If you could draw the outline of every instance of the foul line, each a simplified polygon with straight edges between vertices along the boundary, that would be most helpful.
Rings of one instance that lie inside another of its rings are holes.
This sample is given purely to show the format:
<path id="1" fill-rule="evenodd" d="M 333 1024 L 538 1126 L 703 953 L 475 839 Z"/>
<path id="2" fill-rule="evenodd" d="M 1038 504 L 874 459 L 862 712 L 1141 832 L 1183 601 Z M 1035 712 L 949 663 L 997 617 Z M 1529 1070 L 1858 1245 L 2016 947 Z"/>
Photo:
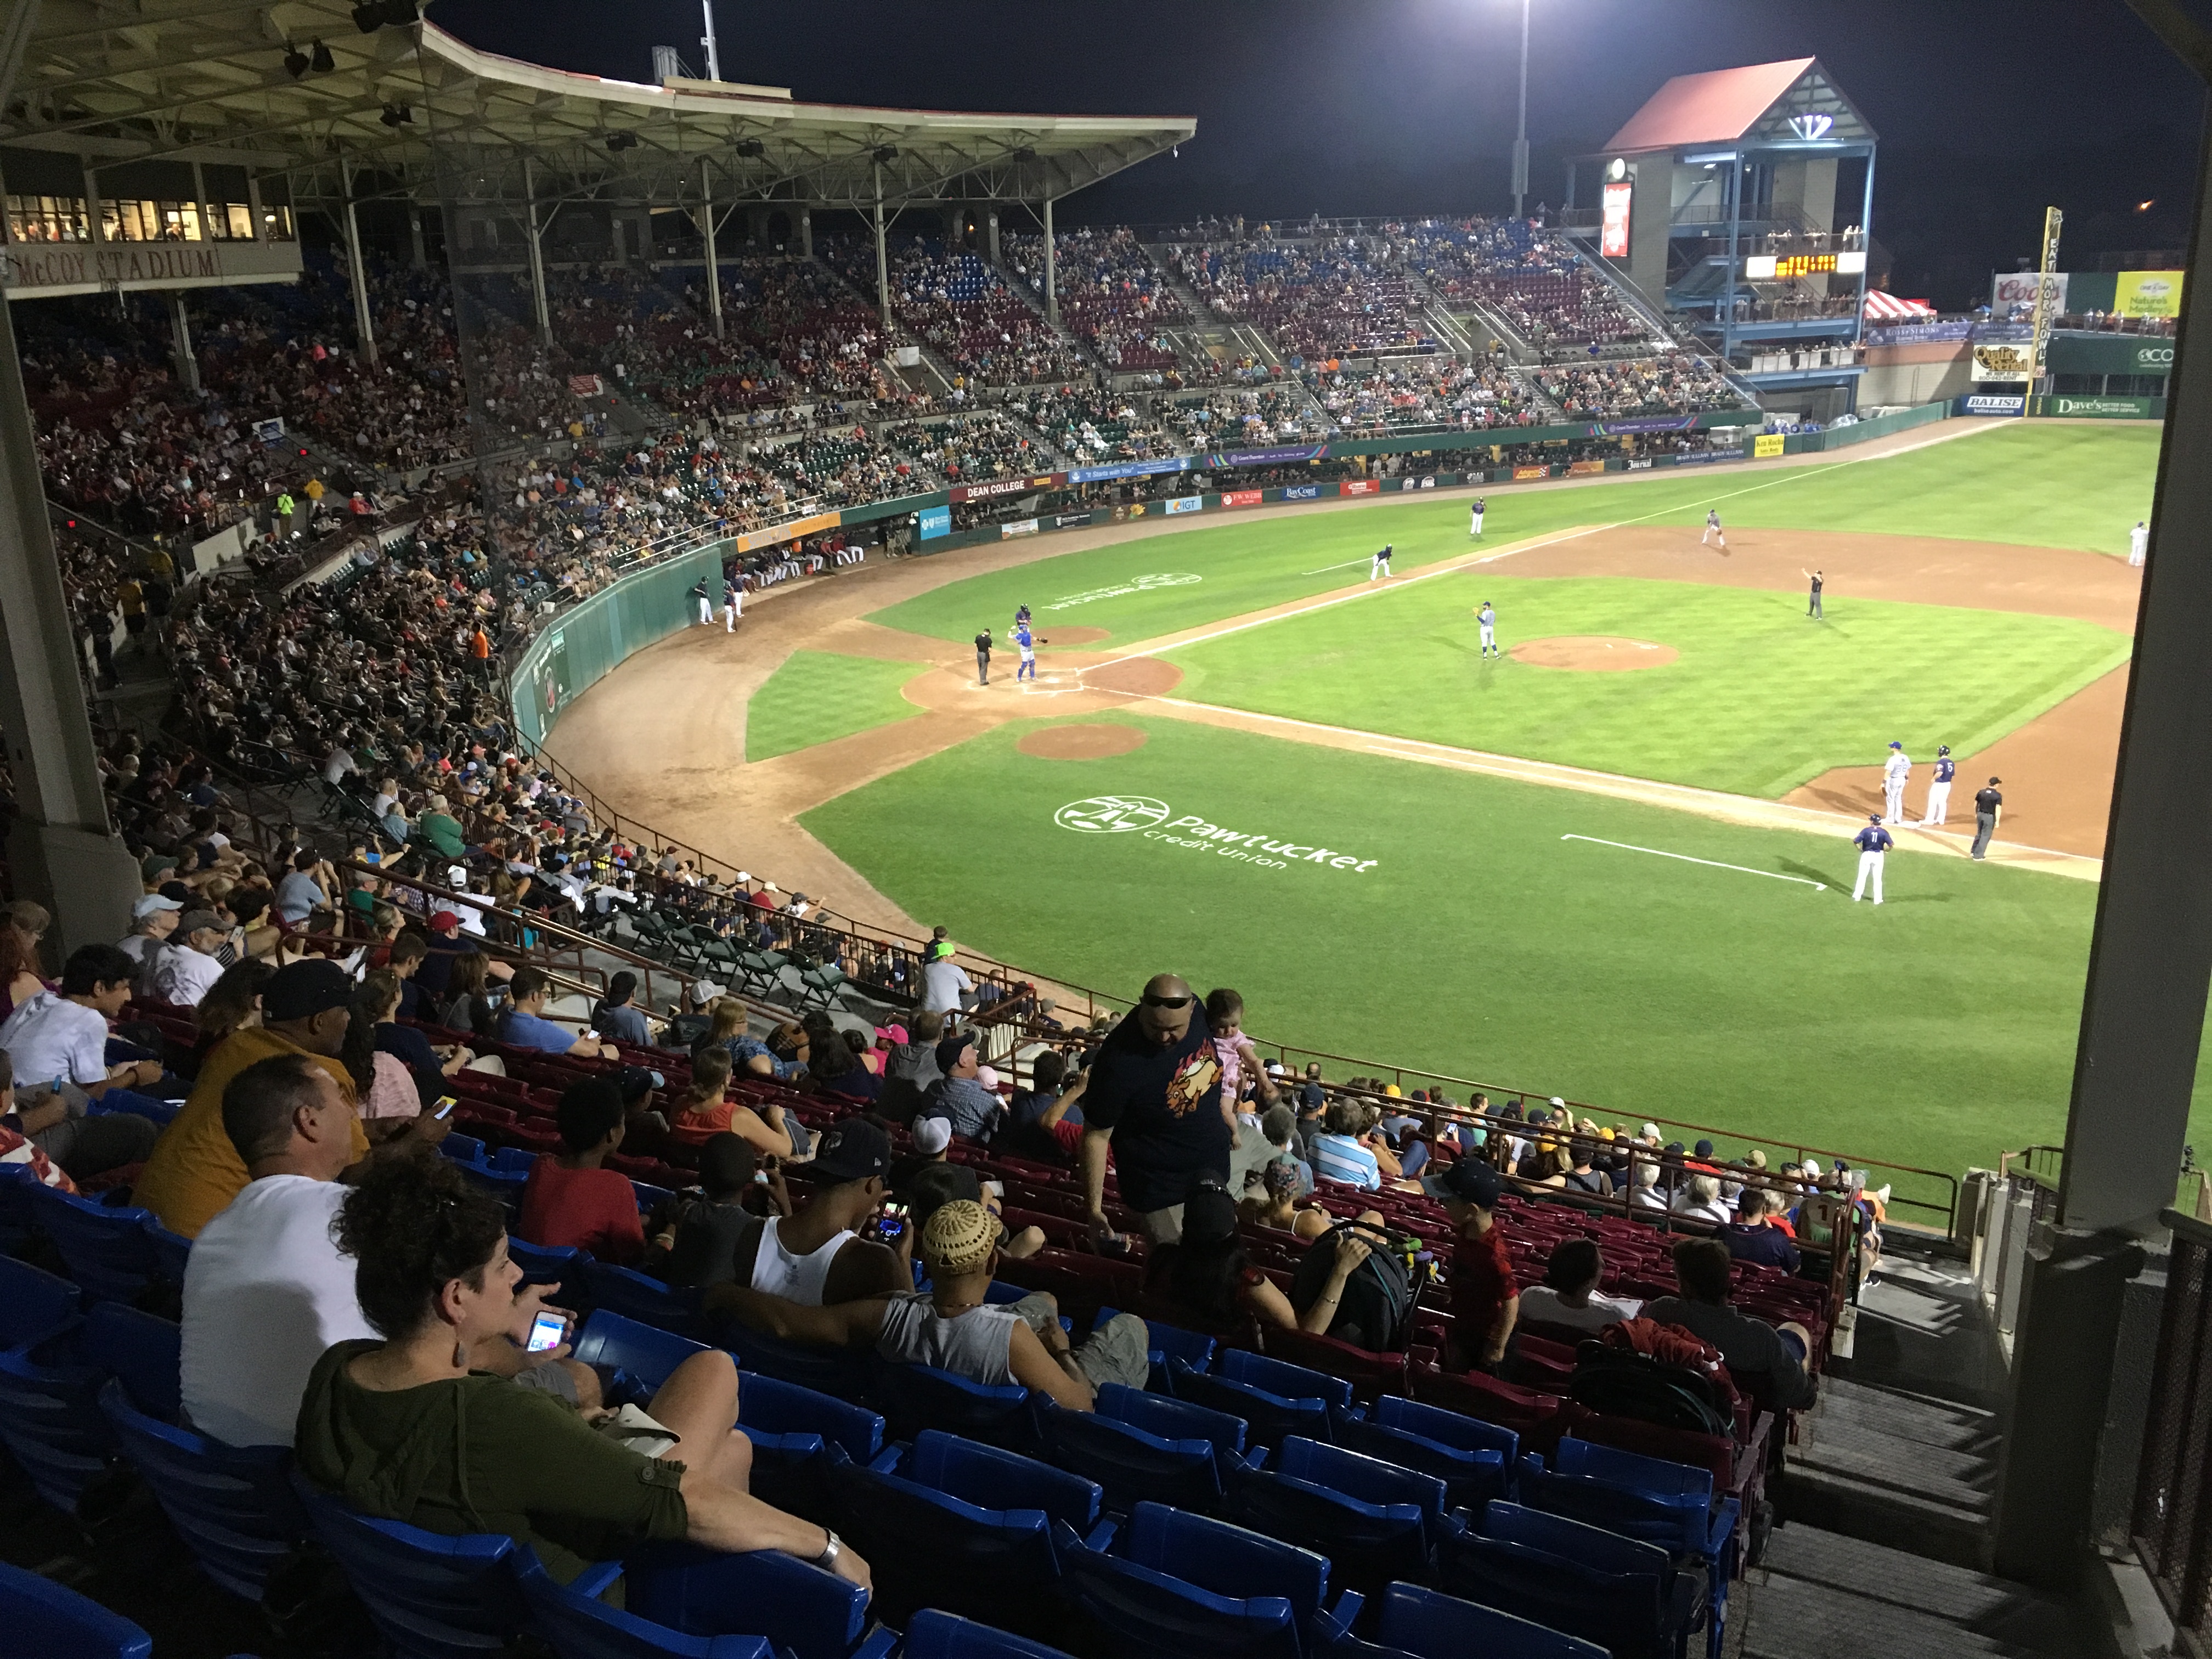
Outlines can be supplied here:
<path id="1" fill-rule="evenodd" d="M 1371 556 L 1367 556 L 1330 566 L 1299 573 L 1303 574 L 1324 574 L 1329 571 L 1364 564 L 1371 564 Z"/>
<path id="2" fill-rule="evenodd" d="M 1799 878 L 1705 860 L 1665 851 L 1571 834 L 1562 836 L 1561 841 L 1579 841 L 1699 864 L 1814 887 L 1817 890 L 1826 890 L 1825 884 Z"/>

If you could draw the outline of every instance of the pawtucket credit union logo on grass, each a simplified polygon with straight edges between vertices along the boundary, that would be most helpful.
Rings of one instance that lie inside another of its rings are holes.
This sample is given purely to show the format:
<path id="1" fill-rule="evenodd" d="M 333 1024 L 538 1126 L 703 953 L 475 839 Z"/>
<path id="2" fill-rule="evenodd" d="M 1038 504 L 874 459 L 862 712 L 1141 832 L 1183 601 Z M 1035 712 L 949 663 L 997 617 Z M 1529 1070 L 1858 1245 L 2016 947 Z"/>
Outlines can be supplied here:
<path id="1" fill-rule="evenodd" d="M 1128 582 L 1090 590 L 1047 604 L 1042 608 L 1048 611 L 1056 611 L 1157 589 L 1197 584 L 1204 580 L 1200 574 L 1183 573 L 1141 574 Z"/>
<path id="2" fill-rule="evenodd" d="M 1056 811 L 1054 821 L 1063 829 L 1086 834 L 1136 833 L 1168 846 L 1220 856 L 1267 869 L 1285 869 L 1297 861 L 1364 874 L 1380 861 L 1316 845 L 1298 843 L 1216 825 L 1192 814 L 1168 820 L 1171 809 L 1166 802 L 1150 797 L 1109 795 L 1071 802 Z"/>

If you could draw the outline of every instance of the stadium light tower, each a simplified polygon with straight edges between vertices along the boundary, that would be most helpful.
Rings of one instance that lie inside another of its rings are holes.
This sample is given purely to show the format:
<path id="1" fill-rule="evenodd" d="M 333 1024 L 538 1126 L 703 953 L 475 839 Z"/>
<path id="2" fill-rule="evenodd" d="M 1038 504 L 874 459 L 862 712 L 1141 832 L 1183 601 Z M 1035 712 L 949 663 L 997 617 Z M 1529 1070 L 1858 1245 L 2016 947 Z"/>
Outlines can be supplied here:
<path id="1" fill-rule="evenodd" d="M 1516 219 L 1522 217 L 1528 180 L 1528 143 L 1527 131 L 1528 82 L 1530 16 L 1530 0 L 1521 0 L 1521 19 L 1516 137 L 1513 147 L 1511 166 L 1511 186 Z"/>
<path id="2" fill-rule="evenodd" d="M 720 81 L 718 44 L 714 22 L 713 0 L 702 0 L 705 33 L 702 39 L 706 58 L 707 78 L 711 81 Z M 1524 46 L 1524 81 L 1525 77 L 1525 49 Z"/>

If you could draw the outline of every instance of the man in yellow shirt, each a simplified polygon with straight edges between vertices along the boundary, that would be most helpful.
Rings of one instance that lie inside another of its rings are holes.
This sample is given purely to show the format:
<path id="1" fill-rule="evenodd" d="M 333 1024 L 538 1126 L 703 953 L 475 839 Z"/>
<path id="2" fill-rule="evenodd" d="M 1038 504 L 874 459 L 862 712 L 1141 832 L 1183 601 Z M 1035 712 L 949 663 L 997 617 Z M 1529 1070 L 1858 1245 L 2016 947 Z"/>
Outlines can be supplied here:
<path id="1" fill-rule="evenodd" d="M 222 1125 L 222 1094 L 229 1081 L 249 1066 L 277 1054 L 305 1052 L 333 1074 L 348 1104 L 357 1106 L 356 1085 L 338 1056 L 347 1030 L 353 983 L 342 969 L 327 958 L 310 958 L 280 969 L 262 992 L 263 1024 L 238 1030 L 216 1047 L 203 1064 L 190 1098 L 160 1137 L 135 1186 L 133 1201 L 155 1212 L 164 1227 L 192 1238 L 248 1184 L 247 1171 Z M 447 1124 L 425 1115 L 385 1145 L 401 1147 L 441 1138 Z M 358 1164 L 370 1151 L 366 1133 L 357 1116 L 351 1126 L 353 1162 Z"/>

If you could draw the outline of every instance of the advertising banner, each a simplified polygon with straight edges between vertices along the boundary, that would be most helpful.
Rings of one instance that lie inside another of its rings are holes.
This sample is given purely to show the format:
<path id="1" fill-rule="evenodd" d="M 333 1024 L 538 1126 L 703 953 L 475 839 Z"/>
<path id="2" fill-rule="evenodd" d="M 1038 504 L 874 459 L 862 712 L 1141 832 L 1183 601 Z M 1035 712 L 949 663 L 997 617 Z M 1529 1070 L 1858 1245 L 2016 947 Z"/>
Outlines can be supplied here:
<path id="1" fill-rule="evenodd" d="M 1001 539 L 1009 539 L 1036 534 L 1040 527 L 1038 520 L 1033 518 L 1003 524 L 1000 526 Z"/>
<path id="2" fill-rule="evenodd" d="M 1613 258 L 1628 258 L 1633 185 L 1624 181 L 1607 183 L 1602 188 L 1601 252 L 1603 257 Z"/>
<path id="3" fill-rule="evenodd" d="M 1631 471 L 1647 470 L 1652 469 L 1655 464 L 1654 458 L 1630 459 L 1626 464 L 1626 469 Z"/>
<path id="4" fill-rule="evenodd" d="M 1339 485 L 1339 494 L 1343 496 L 1353 496 L 1380 493 L 1380 481 L 1376 479 L 1355 479 L 1345 481 Z"/>
<path id="5" fill-rule="evenodd" d="M 1091 467 L 1070 468 L 1065 476 L 1067 483 L 1077 484 L 1109 481 L 1189 471 L 1193 457 L 1176 457 L 1159 459 L 1127 462 Z"/>
<path id="6" fill-rule="evenodd" d="M 1186 497 L 1170 499 L 1162 503 L 1163 512 L 1170 515 L 1196 513 L 1201 511 L 1204 504 L 1203 495 L 1193 495 Z"/>
<path id="7" fill-rule="evenodd" d="M 1962 319 L 1930 323 L 1893 325 L 1865 330 L 1863 342 L 1870 346 L 1881 346 L 1962 341 L 1974 335 L 1974 324 Z"/>
<path id="8" fill-rule="evenodd" d="M 1614 436 L 1692 429 L 1696 423 L 1696 416 L 1684 415 L 1669 416 L 1647 416 L 1594 423 L 1588 434 L 1592 436 Z"/>
<path id="9" fill-rule="evenodd" d="M 1319 460 L 1326 457 L 1328 447 L 1323 445 L 1284 447 L 1252 450 L 1210 453 L 1204 458 L 1204 465 L 1210 469 L 1284 465 Z"/>
<path id="10" fill-rule="evenodd" d="M 1084 526 L 1094 523 L 1096 515 L 1089 511 L 1054 515 L 1052 520 L 1052 528 L 1058 530 Z"/>
<path id="11" fill-rule="evenodd" d="M 2140 419 L 2163 419 L 2166 398 L 2115 396 L 2078 396 L 2061 394 L 2035 398 L 2032 412 L 2038 416 L 2079 418 Z"/>
<path id="12" fill-rule="evenodd" d="M 947 492 L 951 500 L 957 502 L 994 499 L 1060 487 L 1066 482 L 1066 476 L 1059 472 L 1012 479 L 994 480 L 969 485 L 955 486 Z"/>
<path id="13" fill-rule="evenodd" d="M 1285 501 L 1299 501 L 1317 499 L 1322 492 L 1322 487 L 1317 485 L 1285 486 L 1281 498 Z"/>
<path id="14" fill-rule="evenodd" d="M 1741 450 L 1717 450 L 1709 449 L 1686 453 L 1669 458 L 1677 465 L 1708 463 L 1741 458 Z"/>
<path id="15" fill-rule="evenodd" d="M 1753 458 L 1763 459 L 1782 456 L 1785 450 L 1785 437 L 1780 434 L 1760 434 L 1754 438 Z"/>
<path id="16" fill-rule="evenodd" d="M 838 527 L 842 521 L 840 513 L 831 512 L 805 518 L 757 532 L 746 532 L 733 538 L 737 551 L 747 552 L 798 538 L 819 531 Z"/>
<path id="17" fill-rule="evenodd" d="M 2124 271 L 2118 274 L 2113 310 L 2123 316 L 2168 318 L 2179 316 L 2185 276 L 2183 270 Z"/>
<path id="18" fill-rule="evenodd" d="M 1260 505 L 1265 493 L 1258 489 L 1222 492 L 1219 503 L 1224 507 L 1241 507 Z"/>
<path id="19" fill-rule="evenodd" d="M 2085 332 L 2063 332 L 2052 335 L 2048 347 L 2046 366 L 2054 374 L 2111 374 L 2166 376 L 2172 369 L 2175 342 L 2170 337 Z"/>
<path id="20" fill-rule="evenodd" d="M 2025 399 L 2018 394 L 1969 394 L 1958 398 L 1957 411 L 1961 416 L 2018 416 L 2023 414 Z"/>
<path id="21" fill-rule="evenodd" d="M 1549 468 L 1544 465 L 1516 465 L 1512 470 L 1512 477 L 1515 482 L 1542 479 L 1549 477 Z"/>
<path id="22" fill-rule="evenodd" d="M 1991 310 L 2001 313 L 2013 307 L 2033 307 L 2035 303 L 2039 273 L 2032 271 L 1993 274 Z M 2041 279 L 2045 284 L 2044 301 L 2046 316 L 2064 313 L 2069 274 L 2055 273 Z"/>
<path id="23" fill-rule="evenodd" d="M 920 539 L 926 540 L 944 537 L 951 532 L 951 514 L 949 506 L 922 509 L 916 516 Z"/>
<path id="24" fill-rule="evenodd" d="M 2032 378 L 2033 371 L 2033 347 L 2029 343 L 1976 343 L 1970 352 L 1970 379 L 1975 381 L 2022 381 Z"/>
<path id="25" fill-rule="evenodd" d="M 1606 462 L 1601 459 L 1587 459 L 1570 463 L 1567 469 L 1569 476 L 1586 476 L 1603 473 L 1606 470 Z"/>

